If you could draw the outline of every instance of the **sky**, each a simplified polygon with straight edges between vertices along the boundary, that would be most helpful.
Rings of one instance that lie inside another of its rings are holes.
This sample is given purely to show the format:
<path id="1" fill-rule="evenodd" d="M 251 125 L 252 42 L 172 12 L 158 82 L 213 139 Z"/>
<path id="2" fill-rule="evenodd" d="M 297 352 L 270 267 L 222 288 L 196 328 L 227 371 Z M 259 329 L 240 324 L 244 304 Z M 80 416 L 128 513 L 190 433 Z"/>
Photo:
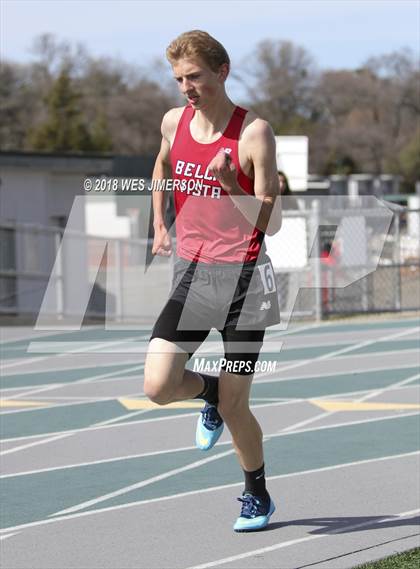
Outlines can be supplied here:
<path id="1" fill-rule="evenodd" d="M 91 55 L 118 57 L 128 62 L 146 67 L 157 57 L 163 58 L 167 44 L 181 32 L 191 29 L 204 29 L 218 39 L 229 52 L 233 65 L 238 64 L 252 52 L 258 42 L 264 39 L 290 40 L 306 49 L 321 69 L 358 68 L 368 57 L 388 53 L 403 48 L 409 48 L 419 55 L 420 46 L 420 0 L 219 0 L 168 0 L 2 0 L 0 4 L 1 26 L 0 51 L 2 58 L 19 62 L 30 62 L 33 58 L 30 49 L 34 38 L 43 33 L 52 33 L 60 40 L 67 40 L 74 44 L 81 42 Z"/>

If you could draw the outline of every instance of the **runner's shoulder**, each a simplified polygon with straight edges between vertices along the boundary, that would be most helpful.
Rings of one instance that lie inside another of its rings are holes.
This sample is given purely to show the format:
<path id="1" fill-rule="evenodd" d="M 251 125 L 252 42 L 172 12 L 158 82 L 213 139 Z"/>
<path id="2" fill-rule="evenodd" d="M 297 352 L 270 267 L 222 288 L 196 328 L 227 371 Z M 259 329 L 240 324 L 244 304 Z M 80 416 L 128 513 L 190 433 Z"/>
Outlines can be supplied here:
<path id="1" fill-rule="evenodd" d="M 249 110 L 245 118 L 241 137 L 243 142 L 256 143 L 260 142 L 260 141 L 269 139 L 274 137 L 274 133 L 272 128 L 269 122 L 264 119 L 260 117 L 253 111 Z"/>
<path id="2" fill-rule="evenodd" d="M 161 131 L 162 135 L 166 140 L 170 141 L 174 137 L 178 124 L 183 112 L 185 107 L 177 107 L 173 108 L 166 112 L 162 120 L 161 127 Z"/>

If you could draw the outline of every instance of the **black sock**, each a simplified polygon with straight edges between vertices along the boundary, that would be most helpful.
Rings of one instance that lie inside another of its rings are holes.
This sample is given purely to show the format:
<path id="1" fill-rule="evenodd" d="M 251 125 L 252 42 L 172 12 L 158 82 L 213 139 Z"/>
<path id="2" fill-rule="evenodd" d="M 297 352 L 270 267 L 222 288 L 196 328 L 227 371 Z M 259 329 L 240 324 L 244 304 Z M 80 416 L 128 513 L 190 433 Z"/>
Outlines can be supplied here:
<path id="1" fill-rule="evenodd" d="M 250 472 L 244 470 L 245 480 L 245 488 L 244 492 L 248 492 L 254 495 L 259 497 L 268 498 L 269 495 L 266 489 L 265 473 L 264 464 L 258 469 L 254 471 Z"/>
<path id="2" fill-rule="evenodd" d="M 204 399 L 208 403 L 214 405 L 218 405 L 218 377 L 213 376 L 205 374 L 199 373 L 200 377 L 204 380 L 204 387 L 201 393 L 195 396 L 194 399 Z"/>

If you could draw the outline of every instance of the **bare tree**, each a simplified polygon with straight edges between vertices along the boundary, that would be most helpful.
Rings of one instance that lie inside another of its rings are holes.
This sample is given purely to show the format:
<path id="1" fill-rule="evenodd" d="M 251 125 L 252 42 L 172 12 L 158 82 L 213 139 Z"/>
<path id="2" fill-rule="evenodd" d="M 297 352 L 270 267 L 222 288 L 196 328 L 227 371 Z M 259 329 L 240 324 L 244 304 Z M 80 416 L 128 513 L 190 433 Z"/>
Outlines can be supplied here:
<path id="1" fill-rule="evenodd" d="M 296 128 L 310 120 L 315 110 L 313 103 L 312 91 L 316 80 L 316 69 L 313 59 L 305 49 L 288 41 L 265 40 L 257 45 L 253 56 L 247 57 L 246 72 L 250 78 L 249 82 L 250 86 L 248 90 L 253 108 L 263 116 L 268 118 L 277 133 L 283 132 L 289 128 Z"/>
<path id="2" fill-rule="evenodd" d="M 355 168 L 379 174 L 385 171 L 400 172 L 399 153 L 412 137 L 419 119 L 418 90 L 418 72 L 413 60 L 403 51 L 377 58 L 369 59 L 361 69 L 354 71 L 327 71 L 322 74 L 317 89 L 317 96 L 322 103 L 323 113 L 323 120 L 329 127 L 327 131 L 327 143 L 330 158 L 328 164 L 324 164 L 324 169 L 334 170 L 334 162 L 330 156 L 337 158 L 349 157 Z"/>
<path id="3" fill-rule="evenodd" d="M 318 70 L 312 57 L 304 48 L 289 41 L 266 40 L 258 44 L 240 67 L 232 71 L 232 78 L 242 84 L 249 99 L 242 104 L 255 110 L 270 122 L 277 134 L 306 134 L 309 138 L 310 171 L 325 174 L 362 171 L 375 173 L 392 172 L 403 174 L 412 185 L 420 176 L 417 156 L 420 143 L 420 77 L 419 62 L 411 52 L 404 50 L 369 59 L 359 70 Z M 116 59 L 91 57 L 82 45 L 73 46 L 45 33 L 35 41 L 33 47 L 35 61 L 27 66 L 5 61 L 0 70 L 0 143 L 2 149 L 31 149 L 27 134 L 48 121 L 48 99 L 60 74 L 66 73 L 73 88 L 78 95 L 77 104 L 80 120 L 86 127 L 95 149 L 122 154 L 148 154 L 157 152 L 160 142 L 160 124 L 163 114 L 172 106 L 182 105 L 168 65 L 159 59 L 141 67 Z"/>

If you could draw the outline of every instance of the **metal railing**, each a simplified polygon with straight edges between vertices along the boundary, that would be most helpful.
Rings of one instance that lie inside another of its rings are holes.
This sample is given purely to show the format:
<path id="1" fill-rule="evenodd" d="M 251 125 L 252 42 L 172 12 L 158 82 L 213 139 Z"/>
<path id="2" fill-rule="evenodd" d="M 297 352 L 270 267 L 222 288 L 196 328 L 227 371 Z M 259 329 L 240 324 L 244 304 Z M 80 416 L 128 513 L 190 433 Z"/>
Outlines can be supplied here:
<path id="1" fill-rule="evenodd" d="M 420 210 L 404 210 L 393 213 L 392 222 L 386 234 L 372 232 L 370 212 L 357 211 L 358 217 L 345 211 L 326 212 L 313 203 L 311 208 L 294 211 L 284 211 L 284 241 L 278 240 L 278 247 L 285 250 L 277 257 L 271 244 L 281 310 L 297 318 L 327 318 L 333 315 L 420 309 L 420 261 L 418 231 L 420 224 Z M 145 261 L 150 260 L 150 240 L 99 237 L 56 227 L 0 222 L 0 314 L 38 314 L 42 309 L 60 319 L 80 312 L 75 305 L 75 298 L 89 296 L 80 305 L 84 316 L 110 318 L 116 321 L 153 321 L 170 287 L 171 259 L 153 258 L 153 280 L 145 278 Z M 335 245 L 338 219 L 350 219 L 354 217 L 347 230 L 352 242 L 365 252 L 367 262 L 381 249 L 374 270 L 361 263 L 348 264 L 346 259 L 352 252 L 346 245 L 340 250 Z M 48 290 L 51 297 L 46 307 L 45 297 Z M 73 295 L 71 288 L 77 285 L 80 290 Z M 365 223 L 353 221 L 361 218 L 362 213 Z"/>

